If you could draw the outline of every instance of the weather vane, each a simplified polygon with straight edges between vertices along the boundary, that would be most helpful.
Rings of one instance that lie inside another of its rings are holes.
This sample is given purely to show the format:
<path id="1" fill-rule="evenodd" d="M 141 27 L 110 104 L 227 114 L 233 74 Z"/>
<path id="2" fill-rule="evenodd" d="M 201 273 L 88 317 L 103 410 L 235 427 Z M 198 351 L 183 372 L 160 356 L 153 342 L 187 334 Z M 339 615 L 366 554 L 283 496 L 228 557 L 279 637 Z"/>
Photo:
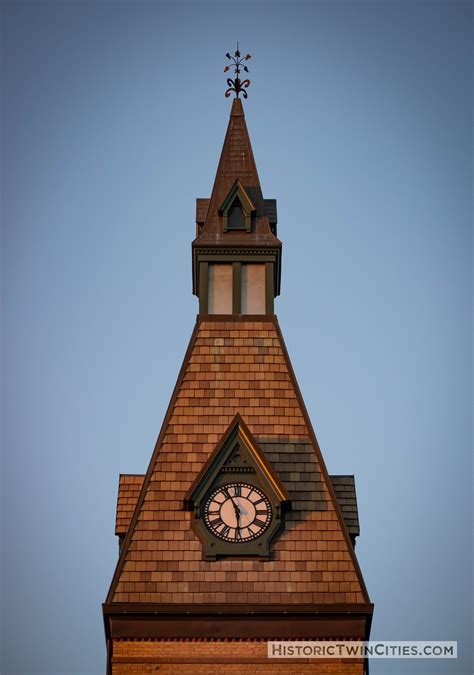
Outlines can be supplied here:
<path id="1" fill-rule="evenodd" d="M 242 81 L 239 76 L 242 68 L 243 67 L 244 72 L 248 73 L 249 71 L 246 65 L 242 66 L 243 62 L 250 59 L 252 55 L 248 54 L 242 58 L 239 49 L 239 44 L 237 41 L 237 49 L 233 57 L 229 52 L 225 56 L 233 63 L 224 67 L 224 72 L 228 72 L 231 68 L 235 68 L 235 79 L 228 78 L 227 83 L 229 87 L 225 93 L 225 97 L 230 97 L 231 92 L 235 92 L 237 98 L 239 98 L 239 93 L 242 92 L 243 97 L 247 98 L 248 94 L 246 90 L 250 84 L 250 80 L 246 79 Z"/>

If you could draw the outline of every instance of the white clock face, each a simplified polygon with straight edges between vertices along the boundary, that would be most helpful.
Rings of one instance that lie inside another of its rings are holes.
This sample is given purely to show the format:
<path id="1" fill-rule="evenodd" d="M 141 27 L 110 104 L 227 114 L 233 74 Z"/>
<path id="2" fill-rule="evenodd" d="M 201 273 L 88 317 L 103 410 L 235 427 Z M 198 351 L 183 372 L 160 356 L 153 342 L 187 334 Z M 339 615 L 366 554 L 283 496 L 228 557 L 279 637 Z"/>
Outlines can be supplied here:
<path id="1" fill-rule="evenodd" d="M 225 541 L 238 543 L 253 540 L 260 536 L 267 528 L 271 522 L 272 510 L 270 502 L 266 496 L 259 488 L 245 483 L 235 482 L 220 487 L 213 491 L 204 506 L 204 520 L 209 530 L 217 537 Z"/>

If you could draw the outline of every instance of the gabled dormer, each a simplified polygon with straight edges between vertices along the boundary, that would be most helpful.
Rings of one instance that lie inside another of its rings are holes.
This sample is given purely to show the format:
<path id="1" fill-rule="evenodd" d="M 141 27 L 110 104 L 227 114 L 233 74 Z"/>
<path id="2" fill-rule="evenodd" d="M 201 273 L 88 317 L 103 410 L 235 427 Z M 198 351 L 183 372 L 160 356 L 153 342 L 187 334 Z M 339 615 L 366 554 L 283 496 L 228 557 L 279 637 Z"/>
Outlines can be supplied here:
<path id="1" fill-rule="evenodd" d="M 199 314 L 269 315 L 274 313 L 274 298 L 280 294 L 281 262 L 281 243 L 276 234 L 276 200 L 264 199 L 250 141 L 241 100 L 237 98 L 233 101 L 229 123 L 210 199 L 196 199 L 196 238 L 193 243 L 193 293 L 199 297 Z"/>
<path id="2" fill-rule="evenodd" d="M 223 218 L 223 228 L 224 232 L 231 230 L 238 230 L 251 232 L 252 220 L 252 214 L 256 213 L 256 208 L 247 193 L 238 179 L 237 179 L 226 197 L 219 210 Z"/>
<path id="3" fill-rule="evenodd" d="M 241 416 L 237 414 L 229 426 L 186 494 L 184 500 L 184 508 L 193 512 L 192 526 L 202 543 L 204 559 L 209 560 L 227 557 L 233 558 L 247 556 L 269 559 L 271 555 L 271 544 L 283 524 L 284 512 L 290 508 L 291 500 L 285 488 Z"/>

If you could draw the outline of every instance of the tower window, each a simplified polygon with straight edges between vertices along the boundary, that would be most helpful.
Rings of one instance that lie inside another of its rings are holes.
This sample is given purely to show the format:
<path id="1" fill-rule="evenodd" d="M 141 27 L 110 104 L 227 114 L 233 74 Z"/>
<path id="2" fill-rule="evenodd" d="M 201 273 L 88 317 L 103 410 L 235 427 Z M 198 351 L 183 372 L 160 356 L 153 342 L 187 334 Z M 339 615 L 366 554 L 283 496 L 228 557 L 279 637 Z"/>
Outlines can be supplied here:
<path id="1" fill-rule="evenodd" d="M 232 264 L 210 263 L 208 270 L 208 314 L 232 314 Z"/>
<path id="2" fill-rule="evenodd" d="M 266 310 L 265 303 L 265 264 L 242 264 L 241 271 L 241 310 L 242 314 L 265 314 Z"/>

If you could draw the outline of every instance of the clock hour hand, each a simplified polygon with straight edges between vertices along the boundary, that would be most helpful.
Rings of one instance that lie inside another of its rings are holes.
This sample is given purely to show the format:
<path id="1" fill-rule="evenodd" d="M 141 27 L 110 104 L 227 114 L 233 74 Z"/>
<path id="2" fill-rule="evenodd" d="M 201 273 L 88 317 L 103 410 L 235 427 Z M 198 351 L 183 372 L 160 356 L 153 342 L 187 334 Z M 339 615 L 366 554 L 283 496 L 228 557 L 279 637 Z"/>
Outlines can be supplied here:
<path id="1" fill-rule="evenodd" d="M 240 529 L 239 521 L 240 519 L 240 510 L 238 506 L 235 502 L 233 502 L 234 506 L 235 513 L 236 517 L 237 524 L 236 529 Z"/>

